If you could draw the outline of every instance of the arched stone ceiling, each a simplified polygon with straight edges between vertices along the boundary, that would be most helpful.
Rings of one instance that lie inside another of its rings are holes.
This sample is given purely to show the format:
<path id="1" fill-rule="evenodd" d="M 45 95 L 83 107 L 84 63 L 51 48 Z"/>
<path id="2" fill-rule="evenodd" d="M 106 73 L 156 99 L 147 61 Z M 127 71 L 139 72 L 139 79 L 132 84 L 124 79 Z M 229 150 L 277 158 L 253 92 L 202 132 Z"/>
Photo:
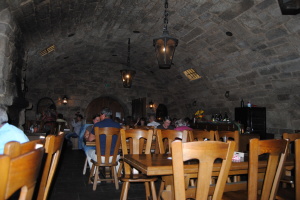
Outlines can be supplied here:
<path id="1" fill-rule="evenodd" d="M 300 36 L 299 15 L 289 16 L 281 14 L 277 0 L 169 0 L 169 22 L 168 26 L 170 34 L 180 40 L 174 56 L 174 66 L 169 70 L 159 70 L 157 64 L 152 43 L 153 38 L 162 35 L 164 4 L 163 0 L 17 0 L 7 2 L 25 37 L 27 53 L 27 81 L 42 79 L 48 75 L 69 68 L 71 73 L 72 68 L 88 67 L 103 70 L 120 70 L 127 59 L 127 38 L 131 38 L 131 67 L 137 71 L 137 78 L 139 73 L 155 75 L 157 79 L 168 86 L 170 91 L 174 91 L 191 86 L 209 89 L 230 87 L 235 88 L 244 85 L 253 85 L 258 80 L 262 82 L 274 78 L 274 74 L 284 73 L 288 72 L 273 66 L 287 61 L 299 59 L 300 45 L 299 34 Z M 193 68 L 204 78 L 194 81 L 190 81 L 181 73 L 188 68 Z M 44 56 L 40 56 L 39 52 L 53 44 L 56 50 Z M 231 32 L 233 36 L 228 36 L 225 32 Z M 133 33 L 137 30 L 141 33 Z"/>

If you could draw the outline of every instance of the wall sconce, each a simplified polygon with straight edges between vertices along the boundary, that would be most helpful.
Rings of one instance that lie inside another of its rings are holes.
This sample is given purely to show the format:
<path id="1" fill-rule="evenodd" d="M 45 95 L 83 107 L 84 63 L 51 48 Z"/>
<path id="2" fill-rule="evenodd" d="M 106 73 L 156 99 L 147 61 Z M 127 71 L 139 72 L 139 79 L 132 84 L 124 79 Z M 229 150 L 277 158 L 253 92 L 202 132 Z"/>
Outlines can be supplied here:
<path id="1" fill-rule="evenodd" d="M 68 102 L 68 99 L 65 95 L 62 99 L 62 102 L 65 106 Z"/>
<path id="2" fill-rule="evenodd" d="M 152 99 L 149 103 L 149 108 L 152 109 L 154 108 L 154 102 L 153 104 Z"/>

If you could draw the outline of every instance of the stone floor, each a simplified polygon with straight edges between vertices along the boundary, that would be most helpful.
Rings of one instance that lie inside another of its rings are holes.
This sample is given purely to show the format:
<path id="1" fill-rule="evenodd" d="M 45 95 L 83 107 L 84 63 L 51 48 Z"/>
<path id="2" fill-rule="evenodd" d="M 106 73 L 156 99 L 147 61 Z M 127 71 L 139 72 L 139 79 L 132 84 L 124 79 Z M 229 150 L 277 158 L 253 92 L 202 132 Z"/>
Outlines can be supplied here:
<path id="1" fill-rule="evenodd" d="M 83 165 L 85 160 L 85 156 L 83 150 L 73 150 L 69 147 L 64 147 L 59 166 L 58 167 L 56 176 L 48 199 L 51 200 L 87 200 L 100 199 L 119 200 L 122 186 L 122 183 L 119 183 L 120 189 L 116 191 L 114 183 L 107 183 L 103 182 L 100 184 L 98 184 L 96 191 L 92 191 L 92 185 L 88 185 L 88 179 L 89 171 L 88 169 L 86 175 L 82 175 Z M 133 200 L 145 200 L 145 194 L 144 185 L 140 183 L 132 184 L 129 191 L 128 199 Z"/>

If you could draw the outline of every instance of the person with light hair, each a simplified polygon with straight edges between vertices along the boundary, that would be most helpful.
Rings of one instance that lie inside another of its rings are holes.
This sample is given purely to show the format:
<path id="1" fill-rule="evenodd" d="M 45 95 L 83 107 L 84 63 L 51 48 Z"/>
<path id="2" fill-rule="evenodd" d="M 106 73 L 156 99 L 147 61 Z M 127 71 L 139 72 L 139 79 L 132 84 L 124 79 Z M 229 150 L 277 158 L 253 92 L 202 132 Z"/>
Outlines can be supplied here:
<path id="1" fill-rule="evenodd" d="M 176 128 L 174 130 L 182 131 L 187 130 L 194 130 L 192 128 L 188 127 L 185 121 L 183 120 L 185 119 L 180 119 L 176 121 L 175 124 Z"/>
<path id="2" fill-rule="evenodd" d="M 148 122 L 147 126 L 154 126 L 155 128 L 161 124 L 155 121 L 155 116 L 153 115 L 152 114 L 149 118 L 149 124 Z"/>
<path id="3" fill-rule="evenodd" d="M 15 126 L 8 123 L 8 116 L 6 111 L 4 108 L 0 107 L 0 154 L 3 154 L 5 144 L 8 142 L 12 141 L 16 141 L 22 143 L 28 142 L 29 140 L 27 136 L 25 135 L 23 131 Z"/>

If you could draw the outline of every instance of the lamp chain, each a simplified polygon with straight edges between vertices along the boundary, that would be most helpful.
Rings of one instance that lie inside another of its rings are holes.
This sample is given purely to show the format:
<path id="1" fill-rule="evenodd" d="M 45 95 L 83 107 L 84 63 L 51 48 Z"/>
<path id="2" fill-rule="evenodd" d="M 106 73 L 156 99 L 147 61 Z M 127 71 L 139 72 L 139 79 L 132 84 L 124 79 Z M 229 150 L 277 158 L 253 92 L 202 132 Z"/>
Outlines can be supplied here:
<path id="1" fill-rule="evenodd" d="M 168 14 L 169 14 L 167 10 L 168 6 L 168 0 L 165 0 L 165 4 L 164 19 L 164 30 L 167 30 L 168 18 Z"/>
<path id="2" fill-rule="evenodd" d="M 128 38 L 128 55 L 127 62 L 127 66 L 130 67 L 130 38 Z"/>

